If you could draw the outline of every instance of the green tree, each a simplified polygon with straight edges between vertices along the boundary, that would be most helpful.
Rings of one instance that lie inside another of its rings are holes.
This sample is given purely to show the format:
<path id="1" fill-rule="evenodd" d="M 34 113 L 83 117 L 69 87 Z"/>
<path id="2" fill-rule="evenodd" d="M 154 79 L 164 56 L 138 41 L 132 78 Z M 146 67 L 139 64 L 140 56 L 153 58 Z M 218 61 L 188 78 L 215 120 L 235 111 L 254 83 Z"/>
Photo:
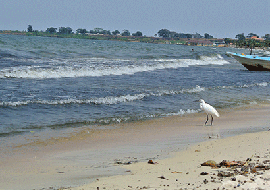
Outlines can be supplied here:
<path id="1" fill-rule="evenodd" d="M 125 36 L 130 36 L 130 32 L 127 30 L 123 30 L 122 34 L 120 35 Z"/>
<path id="2" fill-rule="evenodd" d="M 111 34 L 110 30 L 103 30 L 103 34 L 106 35 L 111 35 Z"/>
<path id="3" fill-rule="evenodd" d="M 58 28 L 49 27 L 51 28 L 47 28 L 46 32 L 51 33 L 49 34 L 56 33 L 57 29 Z"/>
<path id="4" fill-rule="evenodd" d="M 235 41 L 230 38 L 225 38 L 224 41 L 226 44 L 229 44 L 234 42 Z"/>
<path id="5" fill-rule="evenodd" d="M 167 38 L 170 37 L 170 31 L 167 29 L 162 29 L 160 30 L 159 30 L 157 34 L 159 35 L 159 37 Z"/>
<path id="6" fill-rule="evenodd" d="M 245 40 L 245 38 L 244 33 L 240 34 L 237 34 L 235 38 L 236 38 L 241 41 Z"/>
<path id="7" fill-rule="evenodd" d="M 132 36 L 142 36 L 142 32 L 138 31 L 137 32 L 132 34 Z"/>
<path id="8" fill-rule="evenodd" d="M 209 39 L 214 37 L 210 35 L 211 34 L 205 33 L 204 36 L 204 38 Z"/>
<path id="9" fill-rule="evenodd" d="M 250 49 L 250 56 L 252 53 L 252 49 L 255 47 L 256 43 L 255 39 L 248 39 L 247 41 L 247 45 Z"/>
<path id="10" fill-rule="evenodd" d="M 250 38 L 254 36 L 259 37 L 258 35 L 253 33 L 249 33 L 247 37 L 248 38 Z"/>
<path id="11" fill-rule="evenodd" d="M 265 40 L 264 43 L 265 48 L 266 47 L 270 47 L 270 38 L 269 40 Z"/>
<path id="12" fill-rule="evenodd" d="M 97 34 L 103 34 L 103 28 L 94 28 L 94 33 Z"/>
<path id="13" fill-rule="evenodd" d="M 32 25 L 28 25 L 27 31 L 29 32 L 33 32 L 33 30 Z"/>
<path id="14" fill-rule="evenodd" d="M 236 43 L 236 44 L 238 47 L 242 47 L 245 46 L 245 42 L 246 38 L 245 39 L 244 33 L 240 34 L 237 34 L 235 38 L 237 38 L 238 39 Z"/>
<path id="15" fill-rule="evenodd" d="M 72 33 L 72 29 L 69 27 L 59 27 L 59 33 L 62 34 L 71 34 Z"/>
<path id="16" fill-rule="evenodd" d="M 192 38 L 192 35 L 190 34 L 186 34 L 187 39 L 188 38 Z"/>
<path id="17" fill-rule="evenodd" d="M 82 29 L 80 28 L 76 30 L 76 33 L 79 34 L 83 34 L 87 33 L 87 30 L 86 29 Z"/>
<path id="18" fill-rule="evenodd" d="M 113 35 L 117 35 L 121 33 L 117 30 L 116 30 L 112 32 Z"/>

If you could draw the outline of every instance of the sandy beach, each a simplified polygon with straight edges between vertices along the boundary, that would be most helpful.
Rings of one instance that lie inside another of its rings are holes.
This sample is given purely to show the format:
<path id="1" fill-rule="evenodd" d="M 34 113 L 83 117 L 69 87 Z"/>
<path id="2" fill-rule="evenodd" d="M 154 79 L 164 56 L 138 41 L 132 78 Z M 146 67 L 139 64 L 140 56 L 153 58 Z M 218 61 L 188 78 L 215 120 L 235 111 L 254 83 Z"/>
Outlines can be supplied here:
<path id="1" fill-rule="evenodd" d="M 5 142 L 7 146 L 1 148 L 1 164 L 0 179 L 1 189 L 94 189 L 201 189 L 234 188 L 245 189 L 254 189 L 258 187 L 265 189 L 270 188 L 270 174 L 266 167 L 270 158 L 269 118 L 270 105 L 253 105 L 253 106 L 231 110 L 220 110 L 221 118 L 215 118 L 213 126 L 203 126 L 206 115 L 202 113 L 189 114 L 185 116 L 175 116 L 134 123 L 121 124 L 107 127 L 90 129 L 86 126 L 82 128 L 49 138 L 48 134 L 34 133 L 24 137 L 25 142 L 10 144 L 13 139 Z M 253 173 L 249 171 L 244 174 L 236 174 L 234 170 L 243 170 L 242 167 L 252 164 L 253 168 L 258 165 L 264 163 L 264 169 L 257 169 Z M 241 161 L 242 166 L 231 168 L 218 165 L 224 160 L 228 162 Z M 209 160 L 214 161 L 218 166 L 213 167 L 200 165 Z M 221 175 L 228 172 L 234 173 L 228 177 Z M 150 159 L 154 163 L 148 163 Z"/>
<path id="2" fill-rule="evenodd" d="M 258 167 L 260 164 L 267 163 L 262 166 L 269 166 L 270 151 L 269 148 L 270 143 L 269 138 L 270 132 L 261 132 L 257 133 L 241 135 L 236 137 L 231 137 L 224 139 L 201 143 L 191 147 L 188 150 L 177 153 L 175 153 L 173 157 L 168 159 L 154 161 L 154 164 L 144 163 L 125 165 L 124 168 L 126 169 L 127 175 L 116 176 L 105 178 L 98 178 L 95 182 L 75 189 L 161 189 L 244 189 L 270 189 L 270 174 L 269 167 L 261 169 L 257 168 L 256 172 L 248 171 L 240 173 L 244 167 L 236 167 L 238 166 L 228 167 L 225 166 L 221 167 L 213 168 L 209 166 L 200 166 L 205 162 L 216 161 L 220 162 L 225 159 L 229 163 L 233 163 L 236 161 L 241 161 L 248 165 L 257 164 Z M 238 169 L 239 174 L 237 174 L 233 171 Z M 246 162 L 249 157 L 252 161 Z"/>

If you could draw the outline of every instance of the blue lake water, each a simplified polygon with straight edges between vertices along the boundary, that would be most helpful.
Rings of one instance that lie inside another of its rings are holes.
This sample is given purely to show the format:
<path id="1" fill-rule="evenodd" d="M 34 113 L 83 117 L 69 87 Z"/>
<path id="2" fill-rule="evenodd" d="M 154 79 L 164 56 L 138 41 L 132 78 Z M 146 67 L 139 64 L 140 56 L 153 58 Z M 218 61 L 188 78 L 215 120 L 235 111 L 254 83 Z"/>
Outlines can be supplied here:
<path id="1" fill-rule="evenodd" d="M 117 42 L 113 41 L 98 41 L 79 39 L 71 39 L 4 35 L 0 35 L 0 137 L 29 133 L 34 130 L 74 128 L 82 126 L 104 125 L 122 122 L 130 122 L 173 115 L 180 115 L 200 112 L 199 103 L 194 101 L 201 98 L 219 109 L 259 103 L 270 103 L 270 72 L 250 72 L 240 64 L 232 58 L 227 56 L 226 52 L 248 53 L 248 50 L 244 50 L 229 48 L 195 47 L 178 45 Z M 258 55 L 265 53 L 257 51 Z"/>

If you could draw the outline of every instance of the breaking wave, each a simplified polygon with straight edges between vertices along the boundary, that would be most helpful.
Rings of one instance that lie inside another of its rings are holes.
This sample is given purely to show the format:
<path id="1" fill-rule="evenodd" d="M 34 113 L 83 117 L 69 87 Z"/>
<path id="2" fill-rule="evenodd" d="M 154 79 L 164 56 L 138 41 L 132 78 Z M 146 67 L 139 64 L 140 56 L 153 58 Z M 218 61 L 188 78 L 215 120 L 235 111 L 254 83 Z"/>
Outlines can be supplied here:
<path id="1" fill-rule="evenodd" d="M 206 89 L 197 85 L 196 87 L 189 89 L 184 89 L 177 91 L 172 91 L 162 90 L 157 92 L 143 93 L 131 95 L 129 94 L 121 96 L 111 96 L 96 98 L 86 99 L 80 100 L 72 98 L 56 100 L 28 100 L 24 101 L 8 102 L 0 102 L 0 106 L 9 106 L 13 107 L 22 106 L 30 104 L 35 104 L 54 105 L 75 104 L 92 104 L 99 105 L 103 104 L 105 105 L 109 105 L 127 102 L 130 102 L 144 99 L 146 97 L 152 96 L 156 96 L 173 95 L 183 93 L 198 93 L 205 90 Z"/>
<path id="2" fill-rule="evenodd" d="M 181 115 L 190 114 L 197 113 L 201 110 L 200 109 L 196 110 L 192 109 L 189 109 L 185 110 L 181 109 L 176 113 L 170 113 L 166 114 L 166 116 Z"/>
<path id="3" fill-rule="evenodd" d="M 146 96 L 143 94 L 139 94 L 137 95 L 128 95 L 116 97 L 110 96 L 102 98 L 95 98 L 87 100 L 79 100 L 71 98 L 64 100 L 29 100 L 25 101 L 9 102 L 0 102 L 0 106 L 19 106 L 31 104 L 39 104 L 54 105 L 73 104 L 115 104 L 123 102 L 129 102 L 142 99 Z"/>
<path id="4" fill-rule="evenodd" d="M 168 69 L 175 69 L 181 67 L 187 67 L 195 65 L 207 65 L 212 64 L 219 65 L 228 64 L 228 62 L 219 55 L 215 57 L 205 57 L 199 60 L 191 59 L 166 59 L 144 60 L 131 60 L 96 58 L 68 59 L 56 59 L 52 60 L 32 59 L 24 59 L 23 62 L 33 62 L 34 64 L 27 66 L 20 66 L 4 68 L 0 70 L 0 78 L 22 78 L 45 79 L 49 78 L 80 77 L 95 77 L 113 75 L 132 75 L 139 72 L 148 72 L 157 70 Z"/>
<path id="5" fill-rule="evenodd" d="M 234 88 L 244 88 L 259 87 L 267 87 L 270 82 L 262 82 L 260 83 L 246 84 L 235 86 L 223 86 L 220 88 L 231 88 L 229 89 Z"/>
<path id="6" fill-rule="evenodd" d="M 207 88 L 196 85 L 196 87 L 192 88 L 183 89 L 177 90 L 158 90 L 155 92 L 146 92 L 132 95 L 130 94 L 119 96 L 113 96 L 101 97 L 86 99 L 67 98 L 67 99 L 45 100 L 28 100 L 12 102 L 0 102 L 0 106 L 9 106 L 14 107 L 27 105 L 32 104 L 54 105 L 76 104 L 85 104 L 106 105 L 110 105 L 133 101 L 142 100 L 147 97 L 155 96 L 157 97 L 170 95 L 174 95 L 188 93 L 199 93 L 207 90 L 224 89 L 250 88 L 255 87 L 267 87 L 269 84 L 269 82 L 260 82 L 262 83 L 247 84 L 235 86 L 223 86 L 212 88 L 211 87 Z M 181 110 L 180 110 L 179 114 L 182 114 Z"/>
<path id="7" fill-rule="evenodd" d="M 54 105 L 77 104 L 85 104 L 106 105 L 110 105 L 122 103 L 126 102 L 130 102 L 139 100 L 143 100 L 144 98 L 153 96 L 158 97 L 170 95 L 174 95 L 188 93 L 192 94 L 193 93 L 199 93 L 207 90 L 228 89 L 246 88 L 259 87 L 267 87 L 269 84 L 269 82 L 262 82 L 260 83 L 248 84 L 232 86 L 218 86 L 213 88 L 209 87 L 208 88 L 197 85 L 193 88 L 182 89 L 178 90 L 158 90 L 154 92 L 153 91 L 136 94 L 131 95 L 131 94 L 124 95 L 120 96 L 115 96 L 99 97 L 87 99 L 83 99 L 69 98 L 65 99 L 47 100 L 27 100 L 12 102 L 0 102 L 0 106 L 9 106 L 14 107 L 27 105 L 32 104 Z M 180 113 L 182 113 L 181 111 L 180 109 Z"/>

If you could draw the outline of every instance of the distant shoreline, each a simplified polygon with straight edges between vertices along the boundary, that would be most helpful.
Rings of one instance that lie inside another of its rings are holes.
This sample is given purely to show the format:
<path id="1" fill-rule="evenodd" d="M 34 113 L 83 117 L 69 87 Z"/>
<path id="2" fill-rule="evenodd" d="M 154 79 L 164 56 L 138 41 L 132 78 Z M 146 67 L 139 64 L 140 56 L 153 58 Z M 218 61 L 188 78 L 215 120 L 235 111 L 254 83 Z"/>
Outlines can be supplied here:
<path id="1" fill-rule="evenodd" d="M 143 36 L 127 36 L 115 35 L 93 34 L 74 34 L 76 33 L 68 34 L 51 33 L 45 32 L 38 32 L 40 31 L 32 32 L 18 31 L 4 30 L 0 30 L 0 34 L 12 35 L 33 36 L 63 38 L 83 39 L 96 40 L 120 41 L 125 42 L 138 42 L 142 43 L 163 44 L 181 45 L 190 46 L 195 46 L 218 47 L 226 47 L 235 48 L 250 49 L 248 44 L 241 46 L 237 46 L 237 41 L 239 40 L 234 39 L 230 39 L 230 41 L 235 41 L 232 43 L 225 43 L 226 38 L 212 38 L 208 39 L 202 38 L 165 38 L 161 37 Z M 258 41 L 257 46 L 253 46 L 252 50 L 253 49 L 268 50 L 270 49 L 270 47 L 260 45 Z"/>
<path id="2" fill-rule="evenodd" d="M 4 30 L 0 30 L 0 34 L 14 35 L 33 36 L 49 37 L 62 38 L 72 38 L 79 39 L 100 40 L 120 41 L 129 42 L 139 42 L 143 43 L 164 44 L 174 44 L 178 45 L 197 46 L 201 46 L 228 47 L 228 44 L 222 44 L 216 45 L 215 41 L 216 42 L 220 42 L 224 40 L 223 39 L 211 38 L 213 39 L 195 38 L 176 38 L 178 39 L 172 38 L 151 37 L 145 36 L 128 36 L 112 35 L 94 34 L 88 35 L 90 34 L 64 34 L 52 33 L 52 34 L 45 32 L 24 32 L 18 31 Z"/>

